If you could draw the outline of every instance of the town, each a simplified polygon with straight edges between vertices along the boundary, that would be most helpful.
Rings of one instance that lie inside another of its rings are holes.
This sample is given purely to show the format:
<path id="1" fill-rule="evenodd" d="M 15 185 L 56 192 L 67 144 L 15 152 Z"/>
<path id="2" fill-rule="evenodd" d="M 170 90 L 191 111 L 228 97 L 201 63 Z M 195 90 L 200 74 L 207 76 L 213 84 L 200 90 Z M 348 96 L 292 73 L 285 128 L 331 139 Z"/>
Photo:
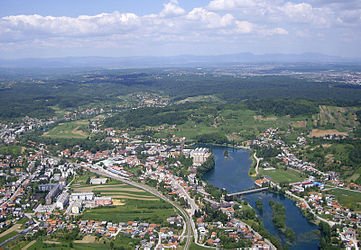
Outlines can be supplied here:
<path id="1" fill-rule="evenodd" d="M 137 246 L 146 249 L 166 247 L 177 247 L 188 243 L 189 235 L 193 235 L 195 244 L 200 246 L 225 247 L 233 246 L 272 249 L 277 248 L 273 243 L 242 220 L 244 212 L 252 208 L 240 198 L 229 198 L 226 193 L 216 191 L 200 178 L 199 172 L 203 165 L 212 158 L 212 153 L 206 148 L 190 148 L 185 145 L 186 138 L 173 137 L 170 144 L 165 140 L 142 135 L 130 130 L 123 131 L 99 127 L 99 121 L 92 123 L 91 132 L 95 134 L 105 134 L 104 141 L 112 144 L 112 149 L 108 150 L 92 152 L 82 149 L 80 145 L 58 151 L 52 155 L 44 143 L 27 142 L 29 149 L 23 150 L 17 158 L 7 154 L 1 155 L 2 186 L 1 191 L 1 232 L 12 232 L 2 245 L 19 241 L 23 236 L 30 241 L 37 235 L 43 235 L 44 239 L 43 244 L 61 244 L 50 237 L 64 230 L 75 232 L 91 242 L 102 237 L 114 239 L 121 235 L 127 235 L 131 238 L 139 239 Z M 334 171 L 325 173 L 318 170 L 315 164 L 298 159 L 291 151 L 307 144 L 307 138 L 300 136 L 298 145 L 287 146 L 278 135 L 278 129 L 269 128 L 256 140 L 246 142 L 247 146 L 253 148 L 280 148 L 280 152 L 275 158 L 281 165 L 304 173 L 304 181 L 292 183 L 288 186 L 282 186 L 267 176 L 267 172 L 276 169 L 261 158 L 256 167 L 255 184 L 261 187 L 267 186 L 273 189 L 284 191 L 286 195 L 297 201 L 301 209 L 312 215 L 311 219 L 325 222 L 331 226 L 344 225 L 337 229 L 337 239 L 348 247 L 358 247 L 358 229 L 361 225 L 361 216 L 344 207 L 332 195 L 322 194 L 325 189 L 345 186 Z M 121 190 L 122 183 L 143 189 L 164 200 L 179 204 L 172 214 L 160 221 L 144 220 L 115 221 L 109 220 L 83 219 L 88 212 L 101 207 L 110 208 L 123 205 L 124 200 L 116 197 L 130 198 L 126 196 L 120 196 L 117 190 Z M 2 143 L 17 145 L 21 136 L 34 128 L 50 124 L 56 121 L 45 122 L 29 119 L 20 124 L 2 125 Z M 353 184 L 353 189 L 360 189 L 359 185 Z M 78 181 L 87 176 L 84 184 Z M 75 237 L 73 242 L 83 242 Z"/>

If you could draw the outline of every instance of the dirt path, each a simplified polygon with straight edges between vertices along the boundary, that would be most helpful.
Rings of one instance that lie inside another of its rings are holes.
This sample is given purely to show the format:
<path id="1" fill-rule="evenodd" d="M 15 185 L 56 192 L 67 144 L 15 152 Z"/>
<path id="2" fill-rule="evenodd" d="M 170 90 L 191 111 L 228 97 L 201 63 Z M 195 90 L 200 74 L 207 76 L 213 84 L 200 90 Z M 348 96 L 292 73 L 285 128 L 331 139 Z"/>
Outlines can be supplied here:
<path id="1" fill-rule="evenodd" d="M 48 244 L 54 244 L 59 245 L 62 243 L 55 241 L 51 241 L 47 240 L 49 241 L 43 241 L 43 243 Z"/>
<path id="2" fill-rule="evenodd" d="M 21 250 L 25 250 L 32 246 L 34 243 L 35 245 L 36 240 L 34 240 L 32 241 L 22 248 L 21 249 Z"/>
<path id="3" fill-rule="evenodd" d="M 81 125 L 86 125 L 90 123 L 88 121 L 80 120 L 78 121 L 77 121 L 74 123 Z"/>
<path id="4" fill-rule="evenodd" d="M 19 229 L 22 225 L 23 224 L 16 224 L 14 225 L 10 228 L 4 232 L 0 234 L 0 238 L 14 231 L 18 231 Z"/>
<path id="5" fill-rule="evenodd" d="M 106 192 L 102 192 L 101 195 L 111 196 L 114 195 L 123 195 L 135 197 L 144 198 L 155 198 L 152 196 L 144 195 L 134 194 L 126 193 L 122 193 Z"/>
<path id="6" fill-rule="evenodd" d="M 103 187 L 105 188 L 96 188 L 95 191 L 117 191 L 132 192 L 143 193 L 146 191 L 142 190 L 135 188 L 120 188 L 122 187 L 116 188 L 107 188 Z"/>
<path id="7" fill-rule="evenodd" d="M 71 129 L 71 132 L 72 134 L 79 135 L 84 137 L 88 136 L 83 132 L 85 131 L 79 130 L 78 130 L 80 126 L 75 127 L 72 131 Z"/>

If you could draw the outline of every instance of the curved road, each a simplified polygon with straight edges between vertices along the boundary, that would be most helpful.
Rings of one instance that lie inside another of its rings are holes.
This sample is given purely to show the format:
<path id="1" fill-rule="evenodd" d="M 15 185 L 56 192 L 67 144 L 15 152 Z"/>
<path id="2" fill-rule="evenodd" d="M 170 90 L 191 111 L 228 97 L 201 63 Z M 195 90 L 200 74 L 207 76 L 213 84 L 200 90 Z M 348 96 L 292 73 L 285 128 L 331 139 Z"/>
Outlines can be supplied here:
<path id="1" fill-rule="evenodd" d="M 256 160 L 256 166 L 255 167 L 256 175 L 258 175 L 258 171 L 259 165 L 261 159 L 259 158 L 257 158 L 256 153 L 255 151 L 254 155 L 253 155 Z"/>
<path id="2" fill-rule="evenodd" d="M 105 170 L 98 170 L 88 167 L 86 167 L 88 170 L 94 173 L 111 178 L 118 180 L 127 184 L 135 186 L 144 190 L 160 198 L 174 206 L 175 208 L 181 212 L 186 221 L 187 235 L 186 243 L 184 249 L 189 249 L 192 240 L 191 220 L 187 213 L 177 204 L 169 199 L 165 196 L 153 188 L 150 187 L 146 185 L 125 179 L 124 178 L 112 173 Z"/>

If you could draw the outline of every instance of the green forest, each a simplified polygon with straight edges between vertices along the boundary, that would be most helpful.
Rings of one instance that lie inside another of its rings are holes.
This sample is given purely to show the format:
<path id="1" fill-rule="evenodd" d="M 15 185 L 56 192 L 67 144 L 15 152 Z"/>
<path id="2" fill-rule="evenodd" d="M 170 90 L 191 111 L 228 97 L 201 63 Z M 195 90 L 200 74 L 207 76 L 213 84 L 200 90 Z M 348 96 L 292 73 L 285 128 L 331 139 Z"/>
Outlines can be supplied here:
<path id="1" fill-rule="evenodd" d="M 170 97 L 173 102 L 179 101 L 189 97 L 213 95 L 228 104 L 237 103 L 242 100 L 246 100 L 248 108 L 264 114 L 287 115 L 311 114 L 317 112 L 313 104 L 303 100 L 293 102 L 294 99 L 321 100 L 329 102 L 335 102 L 339 105 L 360 105 L 361 89 L 346 88 L 339 84 L 334 86 L 326 82 L 316 82 L 308 81 L 289 76 L 257 76 L 238 78 L 227 76 L 216 76 L 212 74 L 202 76 L 192 73 L 193 69 L 169 69 L 152 69 L 131 71 L 127 70 L 80 70 L 75 72 L 63 70 L 58 74 L 54 74 L 54 69 L 35 74 L 30 77 L 22 76 L 22 72 L 19 68 L 19 75 L 8 75 L 2 85 L 7 86 L 0 89 L 0 119 L 13 119 L 25 116 L 38 117 L 48 117 L 54 114 L 52 107 L 56 105 L 63 109 L 89 105 L 107 105 L 114 108 L 121 101 L 118 97 L 137 92 L 144 91 L 155 93 L 161 93 Z M 184 114 L 177 115 L 170 113 L 170 117 L 178 122 L 182 122 Z M 181 75 L 175 74 L 181 70 L 189 73 Z M 167 118 L 161 117 L 156 117 L 161 120 Z M 143 120 L 147 120 L 148 115 Z M 125 119 L 125 123 L 129 122 Z"/>

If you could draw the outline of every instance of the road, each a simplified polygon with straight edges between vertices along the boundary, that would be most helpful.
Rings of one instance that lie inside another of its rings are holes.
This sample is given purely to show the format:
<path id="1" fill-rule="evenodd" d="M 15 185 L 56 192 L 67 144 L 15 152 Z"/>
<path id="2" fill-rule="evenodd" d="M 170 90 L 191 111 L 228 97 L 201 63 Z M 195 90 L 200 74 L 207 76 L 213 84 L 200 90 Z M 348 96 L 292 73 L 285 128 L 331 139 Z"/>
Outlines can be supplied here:
<path id="1" fill-rule="evenodd" d="M 188 212 L 190 219 L 194 214 L 197 209 L 198 211 L 198 207 L 195 202 L 194 199 L 191 198 L 183 187 L 183 186 L 180 185 L 179 182 L 173 179 L 172 178 L 172 182 L 176 184 L 179 190 L 183 193 L 187 200 L 191 208 L 190 208 Z M 195 244 L 199 245 L 197 241 L 198 241 L 198 233 L 194 222 L 192 218 L 191 221 L 191 225 L 193 232 Z"/>
<path id="2" fill-rule="evenodd" d="M 253 155 L 256 160 L 256 166 L 255 167 L 256 175 L 258 175 L 258 171 L 259 165 L 261 159 L 259 158 L 257 158 L 256 153 L 255 151 L 254 155 Z"/>
<path id="3" fill-rule="evenodd" d="M 158 232 L 158 236 L 159 240 L 158 238 L 158 243 L 155 248 L 156 249 L 163 249 L 163 247 L 161 243 L 161 239 L 162 233 L 160 232 Z"/>
<path id="4" fill-rule="evenodd" d="M 339 223 L 327 220 L 321 217 L 320 217 L 315 213 L 314 212 L 309 205 L 307 201 L 302 198 L 295 195 L 289 191 L 286 191 L 286 194 L 299 200 L 303 202 L 306 206 L 308 210 L 309 211 L 319 220 L 327 223 L 332 227 L 336 224 L 341 224 Z"/>
<path id="5" fill-rule="evenodd" d="M 90 171 L 99 175 L 100 175 L 115 179 L 125 183 L 142 189 L 160 198 L 174 206 L 176 209 L 180 211 L 186 221 L 187 233 L 186 239 L 186 243 L 184 249 L 189 249 L 190 245 L 192 241 L 192 234 L 191 227 L 192 229 L 191 221 L 192 221 L 188 214 L 177 204 L 169 199 L 165 196 L 153 188 L 150 187 L 146 185 L 129 180 L 112 173 L 105 170 L 94 169 L 89 167 L 84 167 L 86 168 Z"/>

